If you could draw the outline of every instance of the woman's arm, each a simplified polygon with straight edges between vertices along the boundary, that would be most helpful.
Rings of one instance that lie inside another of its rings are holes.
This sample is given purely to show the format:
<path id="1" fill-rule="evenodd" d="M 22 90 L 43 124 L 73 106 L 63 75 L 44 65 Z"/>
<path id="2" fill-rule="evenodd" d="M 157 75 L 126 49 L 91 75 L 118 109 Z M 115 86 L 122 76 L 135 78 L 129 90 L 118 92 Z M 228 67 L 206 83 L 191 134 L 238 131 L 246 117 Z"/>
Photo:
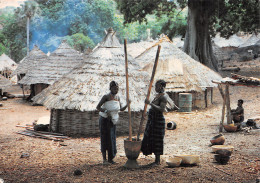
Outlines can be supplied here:
<path id="1" fill-rule="evenodd" d="M 107 100 L 107 95 L 104 95 L 98 104 L 96 108 L 98 111 L 105 112 L 105 109 L 102 109 L 101 107 Z"/>
<path id="2" fill-rule="evenodd" d="M 153 103 L 149 102 L 149 100 L 145 100 L 145 103 L 149 104 L 156 110 L 160 111 L 161 112 L 165 112 L 165 110 L 167 102 L 167 98 L 164 96 L 160 98 L 159 101 L 159 105 L 157 105 Z"/>
<path id="3" fill-rule="evenodd" d="M 128 106 L 126 102 L 126 104 L 123 108 L 121 105 L 120 99 L 119 97 L 120 110 L 120 111 L 124 111 Z M 131 104 L 131 100 L 129 100 L 129 104 Z"/>

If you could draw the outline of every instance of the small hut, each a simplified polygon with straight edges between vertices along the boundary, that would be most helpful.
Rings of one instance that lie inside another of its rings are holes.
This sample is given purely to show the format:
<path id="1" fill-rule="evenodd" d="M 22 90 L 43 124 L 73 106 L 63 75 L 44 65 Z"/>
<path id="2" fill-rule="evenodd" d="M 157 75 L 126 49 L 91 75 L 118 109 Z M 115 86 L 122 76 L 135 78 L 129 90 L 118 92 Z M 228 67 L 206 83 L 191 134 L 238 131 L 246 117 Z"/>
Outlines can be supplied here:
<path id="1" fill-rule="evenodd" d="M 24 77 L 27 72 L 33 70 L 39 62 L 44 61 L 47 59 L 47 55 L 42 51 L 35 45 L 33 49 L 30 51 L 29 55 L 22 59 L 13 74 L 16 74 L 18 79 L 19 80 L 20 80 Z"/>
<path id="2" fill-rule="evenodd" d="M 109 83 L 113 80 L 119 83 L 119 93 L 122 104 L 126 101 L 125 92 L 126 83 L 125 82 L 125 56 L 123 47 L 119 42 L 115 35 L 115 32 L 110 28 L 106 36 L 99 46 L 90 53 L 86 59 L 83 65 L 77 67 L 70 73 L 66 75 L 49 87 L 33 98 L 34 102 L 47 106 L 51 111 L 50 127 L 52 131 L 62 133 L 71 136 L 94 136 L 99 135 L 99 127 L 98 120 L 99 116 L 96 107 L 102 96 L 109 93 Z M 144 108 L 144 101 L 147 90 L 147 86 L 149 83 L 149 75 L 145 72 L 138 72 L 138 66 L 134 61 L 130 55 L 128 56 L 129 64 L 129 83 L 131 103 L 133 133 L 136 133 L 139 125 L 141 115 L 140 111 Z M 117 135 L 128 134 L 128 112 L 120 112 L 120 117 L 117 126 Z"/>
<path id="3" fill-rule="evenodd" d="M 5 89 L 7 87 L 12 85 L 11 81 L 3 76 L 1 74 L 0 76 L 0 98 L 3 94 L 3 89 Z"/>
<path id="4" fill-rule="evenodd" d="M 144 70 L 151 74 L 153 59 L 154 61 L 153 54 L 156 50 L 156 47 L 159 43 L 161 46 L 161 51 L 155 76 L 155 80 L 164 79 L 167 83 L 166 87 L 166 91 L 172 99 L 177 105 L 179 102 L 179 93 L 192 93 L 192 108 L 204 108 L 210 106 L 212 103 L 213 91 L 213 87 L 218 86 L 210 81 L 214 79 L 221 79 L 221 76 L 206 66 L 193 59 L 181 50 L 174 45 L 172 43 L 168 37 L 164 36 L 154 46 L 148 49 L 143 53 L 136 58 L 136 60 Z"/>
<path id="5" fill-rule="evenodd" d="M 239 46 L 241 48 L 242 47 L 246 47 L 254 45 L 260 40 L 259 36 L 258 38 L 256 34 L 252 34 L 244 43 Z"/>
<path id="6" fill-rule="evenodd" d="M 224 37 L 220 37 L 220 35 L 218 35 L 213 39 L 216 45 L 220 47 L 223 51 L 232 51 L 237 48 L 242 44 L 244 43 L 244 40 L 236 35 L 237 34 L 235 34 L 231 36 L 227 39 L 223 38 Z"/>
<path id="7" fill-rule="evenodd" d="M 31 96 L 35 96 L 36 95 L 59 79 L 64 75 L 68 73 L 75 67 L 78 65 L 83 63 L 83 58 L 82 54 L 81 54 L 69 46 L 66 42 L 67 41 L 62 41 L 62 42 L 58 48 L 52 53 L 50 55 L 44 62 L 40 62 L 21 79 L 18 83 L 21 84 L 26 85 L 30 85 L 31 87 Z"/>
<path id="8" fill-rule="evenodd" d="M 0 57 L 0 74 L 6 77 L 6 78 L 10 77 L 13 71 L 17 68 L 17 64 L 10 58 L 5 54 L 3 53 Z"/>

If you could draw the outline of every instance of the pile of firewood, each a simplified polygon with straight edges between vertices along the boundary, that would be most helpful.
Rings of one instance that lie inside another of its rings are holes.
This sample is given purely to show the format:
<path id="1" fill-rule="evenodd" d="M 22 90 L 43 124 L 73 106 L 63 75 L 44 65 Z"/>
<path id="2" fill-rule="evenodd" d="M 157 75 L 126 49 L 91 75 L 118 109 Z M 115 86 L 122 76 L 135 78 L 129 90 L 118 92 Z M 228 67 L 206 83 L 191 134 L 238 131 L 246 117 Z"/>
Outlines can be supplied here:
<path id="1" fill-rule="evenodd" d="M 233 72 L 231 77 L 236 80 L 239 82 L 237 83 L 246 84 L 244 85 L 249 85 L 260 86 L 260 79 L 253 77 L 247 77 L 236 74 L 233 74 Z"/>
<path id="2" fill-rule="evenodd" d="M 43 131 L 36 131 L 33 126 L 34 125 L 30 125 L 26 124 L 26 126 L 18 125 L 15 126 L 18 127 L 26 128 L 26 130 L 22 130 L 15 133 L 17 133 L 23 135 L 24 135 L 36 138 L 40 138 L 50 140 L 63 142 L 65 140 L 71 139 L 70 138 L 62 134 L 58 133 L 49 132 Z"/>

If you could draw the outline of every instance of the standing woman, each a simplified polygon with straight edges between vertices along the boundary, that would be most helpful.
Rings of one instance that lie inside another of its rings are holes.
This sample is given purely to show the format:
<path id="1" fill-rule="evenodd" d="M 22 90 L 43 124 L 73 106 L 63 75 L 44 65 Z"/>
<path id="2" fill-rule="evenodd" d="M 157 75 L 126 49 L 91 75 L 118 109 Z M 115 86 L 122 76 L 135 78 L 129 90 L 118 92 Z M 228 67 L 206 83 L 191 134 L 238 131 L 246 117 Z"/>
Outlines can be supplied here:
<path id="1" fill-rule="evenodd" d="M 115 157 L 117 152 L 116 145 L 116 125 L 118 121 L 119 116 L 118 114 L 119 110 L 124 111 L 127 107 L 127 105 L 123 107 L 121 107 L 120 99 L 117 95 L 119 89 L 118 84 L 117 82 L 113 81 L 111 82 L 110 83 L 110 93 L 103 96 L 96 108 L 99 112 L 100 117 L 99 120 L 99 124 L 101 139 L 101 150 L 103 158 L 103 164 L 106 164 L 107 162 L 114 164 L 113 158 Z M 108 151 L 108 162 L 107 160 L 106 155 Z"/>
<path id="2" fill-rule="evenodd" d="M 164 138 L 165 132 L 165 119 L 163 115 L 163 113 L 165 110 L 167 102 L 167 98 L 165 92 L 166 82 L 163 80 L 157 80 L 155 87 L 155 91 L 158 93 L 152 102 L 148 101 L 150 100 L 145 100 L 145 104 L 150 104 L 151 107 L 148 114 L 148 120 L 146 126 L 142 143 L 141 150 L 142 151 L 144 155 L 149 155 L 153 153 L 155 154 L 155 162 L 152 164 L 159 165 L 160 163 L 160 157 L 163 153 Z"/>

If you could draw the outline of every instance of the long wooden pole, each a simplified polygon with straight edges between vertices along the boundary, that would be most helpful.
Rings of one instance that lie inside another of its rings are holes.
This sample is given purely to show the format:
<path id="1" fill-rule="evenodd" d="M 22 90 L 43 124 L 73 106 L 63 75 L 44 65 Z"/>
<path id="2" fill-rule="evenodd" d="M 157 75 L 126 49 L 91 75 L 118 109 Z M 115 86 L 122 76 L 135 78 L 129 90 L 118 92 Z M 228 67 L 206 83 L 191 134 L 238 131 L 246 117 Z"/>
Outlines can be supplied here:
<path id="1" fill-rule="evenodd" d="M 125 38 L 124 43 L 125 59 L 125 67 L 126 83 L 126 95 L 127 101 L 128 111 L 129 121 L 128 119 L 129 125 L 129 141 L 132 141 L 132 132 L 131 117 L 131 110 L 129 100 L 129 88 L 128 73 L 128 66 L 127 51 L 127 41 Z"/>
<path id="2" fill-rule="evenodd" d="M 146 99 L 149 100 L 151 90 L 154 79 L 155 74 L 159 58 L 160 51 L 161 47 L 162 46 L 158 45 L 157 53 L 156 55 L 155 62 L 154 64 L 152 73 L 149 86 L 147 94 Z M 142 131 L 143 124 L 145 116 L 145 114 L 147 109 L 147 105 L 145 102 L 144 109 L 142 115 L 140 124 L 137 136 L 137 139 L 139 142 L 140 134 Z"/>
<path id="3" fill-rule="evenodd" d="M 223 99 L 223 101 L 222 114 L 219 130 L 219 132 L 223 132 L 223 128 L 225 113 L 226 99 L 227 93 L 227 89 L 226 87 Z"/>
<path id="4" fill-rule="evenodd" d="M 229 85 L 227 83 L 226 88 L 226 100 L 227 114 L 227 124 L 231 124 L 232 123 L 231 114 L 230 99 Z"/>

